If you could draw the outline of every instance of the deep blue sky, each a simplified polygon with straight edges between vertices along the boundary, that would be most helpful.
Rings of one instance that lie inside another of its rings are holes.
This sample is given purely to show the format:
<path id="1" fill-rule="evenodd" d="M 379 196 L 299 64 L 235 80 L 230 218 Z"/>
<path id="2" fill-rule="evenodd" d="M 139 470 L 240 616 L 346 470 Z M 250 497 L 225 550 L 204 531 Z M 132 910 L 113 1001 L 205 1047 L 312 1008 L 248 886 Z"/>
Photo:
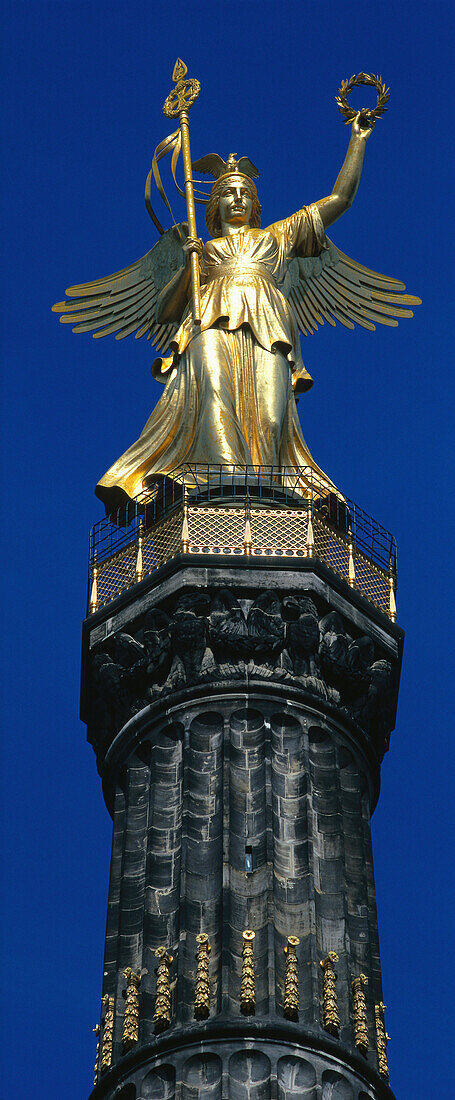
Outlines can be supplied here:
<path id="1" fill-rule="evenodd" d="M 452 668 L 453 618 L 453 305 L 453 22 L 450 3 L 267 2 L 185 2 L 17 0 L 3 5 L 1 98 L 6 165 L 3 181 L 5 224 L 2 261 L 3 427 L 4 642 L 2 878 L 2 1046 L 6 1053 L 1 1100 L 82 1100 L 91 1087 L 95 1042 L 91 1029 L 98 1019 L 110 847 L 110 820 L 104 807 L 95 762 L 78 718 L 80 624 L 84 614 L 88 530 L 102 513 L 92 489 L 105 468 L 136 438 L 161 390 L 150 378 L 151 348 L 145 341 L 93 341 L 60 325 L 49 309 L 69 285 L 115 271 L 148 251 L 157 236 L 144 208 L 143 189 L 154 146 L 170 129 L 161 111 L 177 53 L 202 82 L 202 94 L 191 115 L 193 157 L 212 151 L 246 153 L 259 165 L 264 225 L 328 194 L 342 161 L 348 136 L 333 101 L 340 79 L 360 70 L 380 72 L 391 88 L 390 110 L 369 140 L 362 185 L 353 208 L 330 232 L 336 244 L 366 265 L 402 278 L 424 302 L 413 320 L 372 334 L 325 327 L 303 343 L 304 358 L 316 384 L 299 405 L 305 436 L 317 461 L 343 490 L 397 536 L 399 549 L 398 609 L 406 640 L 397 728 L 383 766 L 382 795 L 372 823 L 392 1085 L 399 1100 L 449 1095 L 453 1078 L 453 772 L 454 768 Z"/>

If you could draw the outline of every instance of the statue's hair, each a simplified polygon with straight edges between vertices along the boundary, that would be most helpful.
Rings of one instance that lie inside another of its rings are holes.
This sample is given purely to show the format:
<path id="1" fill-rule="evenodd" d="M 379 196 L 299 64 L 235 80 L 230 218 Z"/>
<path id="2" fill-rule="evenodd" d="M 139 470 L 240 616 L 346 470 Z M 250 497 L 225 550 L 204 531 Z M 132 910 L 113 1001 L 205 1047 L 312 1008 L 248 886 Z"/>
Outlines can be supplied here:
<path id="1" fill-rule="evenodd" d="M 255 228 L 259 228 L 261 223 L 261 206 L 259 201 L 255 184 L 251 178 L 238 172 L 231 172 L 223 175 L 215 182 L 212 188 L 206 209 L 206 224 L 209 232 L 212 238 L 216 238 L 221 236 L 221 220 L 219 212 L 219 201 L 221 193 L 229 177 L 236 177 L 240 176 L 247 184 L 253 201 L 253 205 L 250 220 L 250 227 Z"/>

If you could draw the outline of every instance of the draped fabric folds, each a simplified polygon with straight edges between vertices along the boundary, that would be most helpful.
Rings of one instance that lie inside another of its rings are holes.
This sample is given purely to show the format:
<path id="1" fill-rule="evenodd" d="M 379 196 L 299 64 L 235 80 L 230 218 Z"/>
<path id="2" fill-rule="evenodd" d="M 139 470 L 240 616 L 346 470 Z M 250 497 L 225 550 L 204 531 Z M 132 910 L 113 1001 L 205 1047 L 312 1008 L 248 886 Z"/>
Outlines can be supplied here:
<path id="1" fill-rule="evenodd" d="M 158 361 L 157 375 L 165 384 L 165 390 L 138 439 L 102 478 L 95 490 L 109 512 L 136 495 L 157 476 L 171 473 L 183 463 L 220 463 L 225 465 L 310 466 L 330 492 L 337 490 L 312 459 L 301 433 L 292 383 L 299 392 L 313 385 L 301 359 L 299 335 L 292 309 L 280 289 L 290 260 L 297 256 L 317 256 L 328 246 L 317 207 L 311 206 L 263 230 L 246 228 L 234 234 L 207 242 L 201 264 L 201 326 L 194 326 L 188 309 L 173 341 L 170 358 Z"/>

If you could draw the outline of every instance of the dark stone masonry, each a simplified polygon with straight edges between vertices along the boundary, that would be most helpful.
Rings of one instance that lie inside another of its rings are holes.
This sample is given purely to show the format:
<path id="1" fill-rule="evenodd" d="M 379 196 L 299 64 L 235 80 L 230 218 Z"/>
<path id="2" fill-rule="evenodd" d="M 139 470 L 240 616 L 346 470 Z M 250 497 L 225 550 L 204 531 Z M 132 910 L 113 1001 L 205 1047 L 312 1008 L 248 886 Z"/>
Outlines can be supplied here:
<path id="1" fill-rule="evenodd" d="M 295 562 L 203 558 L 181 554 L 84 623 L 82 711 L 96 756 L 113 830 L 97 1077 L 92 1100 L 276 1100 L 363 1100 L 393 1096 L 378 1056 L 377 1010 L 383 1001 L 370 827 L 380 785 L 380 765 L 394 726 L 403 639 L 402 630 L 316 558 Z M 255 1013 L 245 1014 L 241 998 L 243 931 L 254 930 Z M 209 1015 L 195 1018 L 198 935 L 209 939 Z M 162 1027 L 156 1019 L 157 948 L 167 949 L 170 1021 Z M 337 1027 L 327 1028 L 321 962 L 335 952 Z M 287 937 L 297 937 L 298 1014 L 286 1011 Z M 358 1047 L 352 982 L 363 973 L 368 980 L 364 987 L 368 1050 Z M 128 967 L 141 979 L 127 997 Z"/>

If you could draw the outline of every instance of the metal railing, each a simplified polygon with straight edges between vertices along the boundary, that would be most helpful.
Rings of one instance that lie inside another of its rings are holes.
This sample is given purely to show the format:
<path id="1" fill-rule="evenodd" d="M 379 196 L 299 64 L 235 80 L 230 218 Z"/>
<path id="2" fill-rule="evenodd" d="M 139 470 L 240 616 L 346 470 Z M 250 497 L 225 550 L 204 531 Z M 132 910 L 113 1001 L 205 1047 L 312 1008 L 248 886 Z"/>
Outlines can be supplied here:
<path id="1" fill-rule="evenodd" d="M 94 611 L 110 602 L 179 553 L 256 558 L 292 558 L 317 557 L 391 618 L 395 620 L 396 542 L 392 535 L 350 500 L 330 491 L 309 467 L 234 467 L 186 464 L 170 475 L 155 480 L 154 485 L 95 525 L 91 530 L 89 559 L 90 577 L 89 610 Z"/>

